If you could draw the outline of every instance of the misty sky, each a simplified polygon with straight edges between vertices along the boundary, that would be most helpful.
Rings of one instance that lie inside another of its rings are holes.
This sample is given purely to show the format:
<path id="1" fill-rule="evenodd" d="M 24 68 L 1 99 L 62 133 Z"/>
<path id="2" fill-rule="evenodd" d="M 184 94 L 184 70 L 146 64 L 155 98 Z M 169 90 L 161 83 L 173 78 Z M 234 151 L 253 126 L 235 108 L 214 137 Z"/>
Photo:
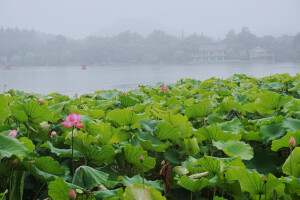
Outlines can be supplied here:
<path id="1" fill-rule="evenodd" d="M 190 0 L 152 0 L 150 1 L 140 0 L 34 0 L 0 0 L 0 26 L 5 28 L 9 27 L 14 28 L 14 27 L 25 28 L 53 34 L 60 34 L 74 38 L 83 38 L 96 33 L 103 32 L 109 29 L 112 31 L 126 31 L 120 29 L 131 29 L 135 30 L 148 28 L 152 29 L 155 28 L 163 29 L 169 33 L 178 35 L 183 30 L 187 35 L 194 32 L 201 33 L 218 38 L 223 38 L 230 29 L 234 29 L 238 32 L 244 26 L 249 27 L 250 31 L 258 35 L 273 35 L 277 36 L 285 34 L 295 34 L 300 32 L 300 0 Z M 142 22 L 147 27 L 139 27 Z"/>

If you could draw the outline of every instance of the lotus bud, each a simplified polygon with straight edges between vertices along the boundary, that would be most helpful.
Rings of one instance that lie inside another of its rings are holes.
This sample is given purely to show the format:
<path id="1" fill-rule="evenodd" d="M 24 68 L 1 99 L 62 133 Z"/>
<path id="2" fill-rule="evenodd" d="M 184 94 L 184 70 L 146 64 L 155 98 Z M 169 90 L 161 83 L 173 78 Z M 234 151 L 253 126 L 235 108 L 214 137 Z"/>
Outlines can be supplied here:
<path id="1" fill-rule="evenodd" d="M 294 136 L 292 136 L 289 142 L 289 144 L 290 148 L 294 148 L 296 144 L 296 142 L 294 138 Z"/>
<path id="2" fill-rule="evenodd" d="M 122 93 L 125 97 L 126 93 L 124 90 Z"/>
<path id="3" fill-rule="evenodd" d="M 8 136 L 11 137 L 16 137 L 17 133 L 17 131 L 15 129 L 11 131 Z"/>
<path id="4" fill-rule="evenodd" d="M 165 165 L 165 160 L 162 160 L 161 165 Z"/>
<path id="5" fill-rule="evenodd" d="M 43 99 L 39 99 L 38 102 L 41 106 L 43 103 Z"/>
<path id="6" fill-rule="evenodd" d="M 76 195 L 73 189 L 70 189 L 69 195 L 69 199 L 71 200 L 75 200 L 76 199 Z"/>
<path id="7" fill-rule="evenodd" d="M 54 131 L 51 132 L 51 137 L 53 137 L 57 135 L 58 134 Z"/>
<path id="8" fill-rule="evenodd" d="M 266 185 L 267 182 L 267 177 L 265 176 L 263 180 Z"/>
<path id="9" fill-rule="evenodd" d="M 18 158 L 14 159 L 13 163 L 16 164 L 18 163 Z"/>
<path id="10" fill-rule="evenodd" d="M 141 153 L 140 158 L 140 162 L 143 163 L 144 159 L 143 155 Z"/>
<path id="11" fill-rule="evenodd" d="M 203 119 L 206 121 L 208 121 L 208 118 L 206 117 Z"/>
<path id="12" fill-rule="evenodd" d="M 151 116 L 151 120 L 154 120 L 153 116 L 152 118 Z"/>

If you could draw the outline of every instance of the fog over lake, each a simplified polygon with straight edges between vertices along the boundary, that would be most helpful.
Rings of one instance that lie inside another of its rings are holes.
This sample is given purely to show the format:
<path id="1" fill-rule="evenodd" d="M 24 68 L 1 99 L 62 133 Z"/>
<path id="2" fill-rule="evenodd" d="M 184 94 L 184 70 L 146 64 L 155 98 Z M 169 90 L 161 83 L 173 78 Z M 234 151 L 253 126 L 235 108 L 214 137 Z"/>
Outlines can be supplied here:
<path id="1" fill-rule="evenodd" d="M 140 85 L 153 85 L 158 82 L 163 82 L 167 84 L 176 82 L 181 78 L 192 78 L 200 80 L 205 80 L 211 77 L 222 78 L 227 78 L 235 74 L 245 74 L 256 77 L 261 77 L 271 75 L 278 73 L 289 73 L 293 75 L 300 72 L 300 64 L 284 63 L 274 63 L 270 64 L 210 64 L 188 65 L 119 65 L 97 66 L 87 66 L 87 70 L 82 70 L 80 66 L 34 66 L 36 67 L 26 66 L 13 67 L 9 70 L 5 70 L 3 66 L 0 69 L 0 80 L 1 94 L 6 83 L 6 91 L 11 89 L 44 94 L 49 94 L 55 92 L 72 96 L 76 93 L 80 94 L 93 93 L 94 91 L 116 89 L 121 90 L 131 90 L 136 88 Z"/>

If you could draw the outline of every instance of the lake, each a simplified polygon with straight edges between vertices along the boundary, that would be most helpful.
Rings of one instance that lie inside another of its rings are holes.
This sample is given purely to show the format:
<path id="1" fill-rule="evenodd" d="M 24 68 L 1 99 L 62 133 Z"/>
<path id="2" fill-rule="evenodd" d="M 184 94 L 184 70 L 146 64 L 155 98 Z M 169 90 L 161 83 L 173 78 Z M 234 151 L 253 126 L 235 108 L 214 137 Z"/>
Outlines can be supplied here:
<path id="1" fill-rule="evenodd" d="M 6 91 L 11 89 L 44 94 L 49 94 L 55 92 L 68 95 L 92 93 L 98 90 L 108 89 L 129 90 L 137 88 L 139 84 L 144 85 L 148 84 L 152 85 L 158 82 L 173 83 L 182 78 L 192 78 L 200 80 L 205 80 L 211 77 L 223 78 L 227 78 L 235 74 L 245 74 L 257 77 L 261 77 L 271 75 L 278 73 L 289 73 L 293 75 L 300 72 L 300 63 L 296 64 L 292 63 L 273 63 L 269 64 L 209 64 L 187 65 L 121 65 L 99 66 L 87 66 L 87 70 L 82 70 L 80 66 L 12 66 L 10 70 L 6 70 L 3 66 L 0 69 L 0 93 L 3 93 L 4 85 L 7 84 Z"/>

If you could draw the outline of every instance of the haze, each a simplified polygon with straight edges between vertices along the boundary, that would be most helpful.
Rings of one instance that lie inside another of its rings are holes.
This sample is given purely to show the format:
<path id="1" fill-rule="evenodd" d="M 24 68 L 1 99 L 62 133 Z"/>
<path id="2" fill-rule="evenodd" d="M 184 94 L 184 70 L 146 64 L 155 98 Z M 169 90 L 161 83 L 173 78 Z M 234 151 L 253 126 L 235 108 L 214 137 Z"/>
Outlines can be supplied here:
<path id="1" fill-rule="evenodd" d="M 7 28 L 12 28 L 16 27 L 20 28 L 31 29 L 52 34 L 60 34 L 77 39 L 84 38 L 91 35 L 100 35 L 107 36 L 116 34 L 119 32 L 130 30 L 144 35 L 150 32 L 154 29 L 159 29 L 174 35 L 179 35 L 184 31 L 185 34 L 190 34 L 195 32 L 211 36 L 215 38 L 224 38 L 230 29 L 238 31 L 243 27 L 248 27 L 254 33 L 258 35 L 271 35 L 278 36 L 286 34 L 295 34 L 300 32 L 300 0 L 253 0 L 249 1 L 235 0 L 192 0 L 188 1 L 176 0 L 154 0 L 150 1 L 134 0 L 119 1 L 115 0 L 104 1 L 100 0 L 28 0 L 24 1 L 20 0 L 0 0 L 0 27 Z"/>

